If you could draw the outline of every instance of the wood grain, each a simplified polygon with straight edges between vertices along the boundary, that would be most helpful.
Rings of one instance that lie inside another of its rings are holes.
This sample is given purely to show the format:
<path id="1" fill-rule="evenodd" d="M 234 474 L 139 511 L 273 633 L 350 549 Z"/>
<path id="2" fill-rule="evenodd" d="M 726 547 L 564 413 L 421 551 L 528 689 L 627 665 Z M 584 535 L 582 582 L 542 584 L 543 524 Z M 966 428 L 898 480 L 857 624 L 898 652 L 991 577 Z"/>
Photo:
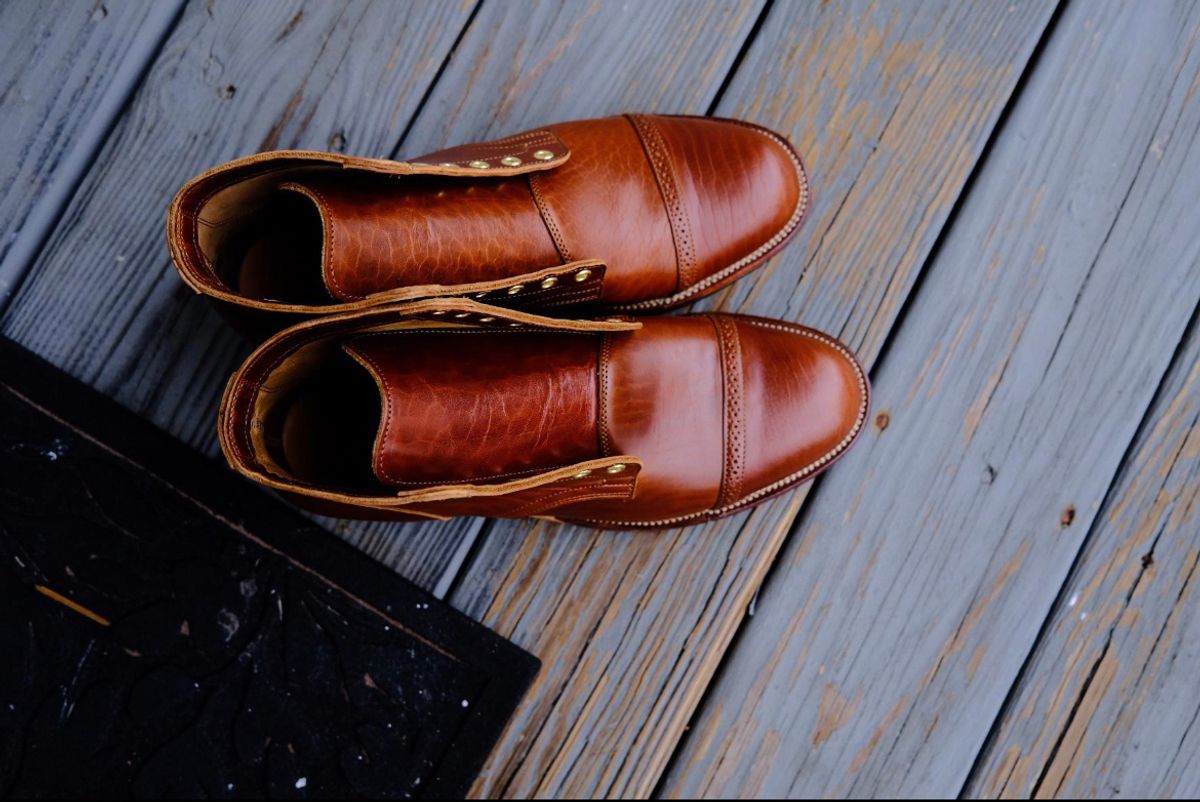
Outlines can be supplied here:
<path id="1" fill-rule="evenodd" d="M 965 792 L 972 797 L 1104 797 L 1193 798 L 1200 794 L 1200 765 L 1193 759 L 1200 747 L 1200 673 L 1200 602 L 1194 590 L 1200 549 L 1200 327 L 1193 321 L 1188 339 L 1178 355 L 1099 514 L 1077 564 L 1059 596 L 1048 626 L 1000 720 L 1000 727 Z"/>
<path id="2" fill-rule="evenodd" d="M 175 18 L 182 1 L 118 0 L 104 4 L 91 4 L 68 0 L 21 0 L 0 5 L 0 119 L 4 119 L 4 135 L 0 145 L 0 311 L 28 267 L 70 195 L 90 165 L 93 156 Z"/>
<path id="3" fill-rule="evenodd" d="M 1200 12 L 1194 5 L 1089 3 L 1068 6 L 875 374 L 876 426 L 819 488 L 724 668 L 662 788 L 665 796 L 727 795 L 943 797 L 957 794 L 1061 586 L 1200 298 L 1200 184 L 1189 178 L 1200 173 L 1197 34 Z"/>
<path id="4" fill-rule="evenodd" d="M 1200 619 L 1195 584 L 1200 543 L 1200 334 L 1194 325 L 1188 344 L 1175 363 L 1108 500 L 1100 512 L 1077 567 L 1058 598 L 1046 635 L 1039 643 L 976 775 L 965 789 L 969 797 L 1102 797 L 1195 798 L 1200 792 L 1200 765 L 1193 759 L 1200 747 L 1200 683 L 1196 668 L 1200 660 Z"/>
<path id="5" fill-rule="evenodd" d="M 567 116 L 597 114 L 593 94 L 615 108 L 705 111 L 724 75 L 717 68 L 707 83 L 696 81 L 712 65 L 731 65 L 762 4 L 755 2 L 658 3 L 628 7 L 611 4 L 485 3 L 477 13 L 418 118 L 412 117 L 468 17 L 471 4 L 388 4 L 239 6 L 218 4 L 211 19 L 201 6 L 189 9 L 84 187 L 0 329 L 211 455 L 216 452 L 214 414 L 226 377 L 247 350 L 204 301 L 183 288 L 166 258 L 161 225 L 166 202 L 186 177 L 234 155 L 272 147 L 338 148 L 366 156 L 391 154 L 412 122 L 402 147 L 408 154 L 489 135 L 501 102 L 521 110 L 505 119 L 510 131 Z M 464 519 L 433 524 L 322 523 L 424 587 L 444 590 L 483 521 Z M 558 92 L 566 79 L 572 80 L 571 104 Z M 516 78 L 495 83 L 499 63 Z M 597 72 L 623 64 L 616 76 Z"/>
<path id="6" fill-rule="evenodd" d="M 365 156 L 386 156 L 396 144 L 468 18 L 473 2 L 462 0 L 452 3 L 191 3 L 167 41 L 130 106 L 113 131 L 0 326 L 3 332 L 210 455 L 216 454 L 215 413 L 227 376 L 249 349 L 204 300 L 183 286 L 169 261 L 162 232 L 166 206 L 178 187 L 193 175 L 231 157 L 273 147 L 343 148 Z M 455 552 L 455 542 L 436 537 L 410 552 L 396 549 L 416 527 L 363 526 L 342 528 L 343 535 L 431 586 Z"/>
<path id="7" fill-rule="evenodd" d="M 594 0 L 569 2 L 495 2 L 487 0 L 472 23 L 404 143 L 403 152 L 414 155 L 450 145 L 506 135 L 541 124 L 637 111 L 702 114 L 710 107 L 766 0 L 673 0 L 649 3 L 617 3 Z"/>
<path id="8" fill-rule="evenodd" d="M 496 137 L 553 121 L 594 117 L 626 111 L 703 113 L 710 107 L 763 6 L 762 0 L 677 0 L 629 5 L 595 0 L 591 2 L 484 2 L 397 152 L 413 156 L 458 143 Z M 433 548 L 456 557 L 442 563 L 443 572 L 433 588 L 443 594 L 458 582 L 465 559 L 476 546 L 474 541 L 491 526 L 470 519 L 448 522 L 429 536 Z"/>
<path id="9" fill-rule="evenodd" d="M 1051 13 L 1048 4 L 974 7 L 969 14 L 951 3 L 880 7 L 860 4 L 774 4 L 717 110 L 719 114 L 748 117 L 792 136 L 809 164 L 815 189 L 814 214 L 789 249 L 723 299 L 726 307 L 821 325 L 844 335 L 871 360 L 900 306 Z M 606 533 L 545 525 L 499 523 L 482 544 L 451 601 L 542 657 L 545 668 L 473 792 L 481 796 L 643 796 L 650 793 L 799 507 L 802 491 L 721 523 L 662 533 Z M 795 288 L 806 265 L 810 276 Z"/>

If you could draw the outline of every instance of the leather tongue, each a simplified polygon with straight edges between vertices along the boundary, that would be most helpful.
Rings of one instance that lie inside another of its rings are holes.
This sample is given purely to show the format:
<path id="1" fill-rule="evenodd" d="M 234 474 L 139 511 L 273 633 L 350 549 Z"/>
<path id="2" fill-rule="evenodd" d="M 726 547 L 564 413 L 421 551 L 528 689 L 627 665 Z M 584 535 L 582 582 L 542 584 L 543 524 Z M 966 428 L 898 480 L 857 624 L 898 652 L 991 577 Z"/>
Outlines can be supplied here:
<path id="1" fill-rule="evenodd" d="M 522 178 L 495 178 L 478 181 L 434 176 L 393 177 L 363 172 L 326 170 L 305 174 L 280 186 L 280 190 L 304 194 L 318 209 L 323 227 L 322 276 L 328 293 L 339 301 L 351 301 L 391 289 L 432 284 L 458 284 L 499 279 L 559 264 L 561 260 L 534 202 L 527 182 Z"/>
<path id="2" fill-rule="evenodd" d="M 592 334 L 466 330 L 400 331 L 357 336 L 344 343 L 343 348 L 373 375 L 381 393 L 382 411 L 372 464 L 377 478 L 388 486 L 469 481 L 500 481 L 599 457 L 597 422 L 597 366 L 600 337 Z"/>

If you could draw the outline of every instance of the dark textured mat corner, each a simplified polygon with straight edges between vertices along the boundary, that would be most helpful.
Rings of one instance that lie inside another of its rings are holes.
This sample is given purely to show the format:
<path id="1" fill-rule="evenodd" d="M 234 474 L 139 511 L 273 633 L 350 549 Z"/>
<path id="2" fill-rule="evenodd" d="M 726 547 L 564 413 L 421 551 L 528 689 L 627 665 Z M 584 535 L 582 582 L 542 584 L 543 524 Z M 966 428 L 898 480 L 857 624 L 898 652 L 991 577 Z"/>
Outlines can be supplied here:
<path id="1" fill-rule="evenodd" d="M 290 509 L 5 340 L 0 342 L 0 793 L 9 796 L 462 797 L 538 668 L 536 659 L 324 532 Z"/>

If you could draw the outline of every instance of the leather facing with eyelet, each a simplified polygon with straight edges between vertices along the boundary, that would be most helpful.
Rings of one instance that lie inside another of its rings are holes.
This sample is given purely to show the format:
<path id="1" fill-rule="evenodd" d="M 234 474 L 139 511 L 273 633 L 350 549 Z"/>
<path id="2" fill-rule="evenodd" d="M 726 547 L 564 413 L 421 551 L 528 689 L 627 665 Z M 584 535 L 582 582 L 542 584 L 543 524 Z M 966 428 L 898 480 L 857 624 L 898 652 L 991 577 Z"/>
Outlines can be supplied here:
<path id="1" fill-rule="evenodd" d="M 560 286 L 555 293 L 521 299 L 531 308 L 595 301 L 630 311 L 664 308 L 715 290 L 768 256 L 796 230 L 808 207 L 808 182 L 799 158 L 782 138 L 764 128 L 737 121 L 675 116 L 630 115 L 555 124 L 496 141 L 453 147 L 405 163 L 304 151 L 277 151 L 234 160 L 193 179 L 176 196 L 168 216 L 168 240 L 173 261 L 189 286 L 235 308 L 306 315 L 351 311 L 383 303 L 469 293 L 463 285 L 497 281 L 524 285 L 548 268 L 589 261 L 607 266 L 585 293 Z M 198 245 L 207 202 L 223 189 L 273 175 L 289 190 L 307 196 L 320 211 L 325 229 L 323 271 L 332 302 L 299 304 L 243 297 L 223 284 Z M 436 187 L 477 189 L 474 193 L 451 192 L 440 202 Z M 421 226 L 397 226 L 394 221 L 423 218 Z"/>
<path id="2" fill-rule="evenodd" d="M 545 516 L 605 527 L 657 527 L 689 524 L 736 512 L 812 477 L 844 452 L 862 429 L 869 403 L 867 378 L 849 350 L 829 336 L 792 324 L 726 314 L 650 318 L 643 321 L 550 318 L 458 297 L 389 305 L 307 321 L 275 335 L 253 353 L 231 379 L 222 402 L 219 427 L 222 448 L 234 469 L 320 512 L 354 517 Z M 262 459 L 253 439 L 262 426 L 260 401 L 280 364 L 306 346 L 325 341 L 347 348 L 373 367 L 390 421 L 381 421 L 374 468 L 382 483 L 376 491 L 351 493 L 301 482 Z M 456 472 L 454 482 L 437 479 Z"/>

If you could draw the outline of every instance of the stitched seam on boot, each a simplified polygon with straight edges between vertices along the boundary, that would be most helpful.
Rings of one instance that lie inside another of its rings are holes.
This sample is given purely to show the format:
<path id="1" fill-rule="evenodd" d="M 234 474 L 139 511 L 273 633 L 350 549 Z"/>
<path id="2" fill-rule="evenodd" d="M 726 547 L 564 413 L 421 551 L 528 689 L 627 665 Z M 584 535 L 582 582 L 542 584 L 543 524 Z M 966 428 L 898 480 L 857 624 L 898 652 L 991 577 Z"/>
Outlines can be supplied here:
<path id="1" fill-rule="evenodd" d="M 679 181 L 660 130 L 651 118 L 641 115 L 627 115 L 647 154 L 667 212 L 676 253 L 676 292 L 692 283 L 696 262 L 694 242 L 691 233 L 690 222 L 680 200 Z"/>
<path id="2" fill-rule="evenodd" d="M 536 207 L 560 256 L 564 263 L 574 261 L 564 238 L 556 217 L 545 198 L 539 185 L 540 181 L 540 174 L 530 173 L 527 177 L 530 190 Z"/>
<path id="3" fill-rule="evenodd" d="M 721 486 L 715 507 L 722 508 L 740 497 L 745 467 L 745 431 L 742 374 L 742 359 L 739 339 L 735 324 L 725 316 L 709 315 L 716 329 L 722 366 L 724 427 L 725 432 L 723 472 Z"/>

